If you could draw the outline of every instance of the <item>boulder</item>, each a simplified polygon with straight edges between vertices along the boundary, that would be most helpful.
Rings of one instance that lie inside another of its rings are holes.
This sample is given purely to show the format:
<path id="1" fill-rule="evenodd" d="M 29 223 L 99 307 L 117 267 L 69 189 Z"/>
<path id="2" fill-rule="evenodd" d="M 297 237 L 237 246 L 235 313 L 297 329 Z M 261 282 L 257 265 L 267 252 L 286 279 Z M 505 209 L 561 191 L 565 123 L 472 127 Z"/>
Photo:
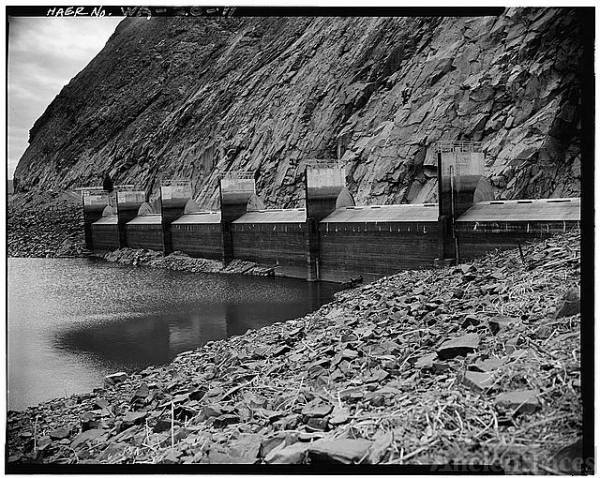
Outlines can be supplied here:
<path id="1" fill-rule="evenodd" d="M 331 413 L 333 406 L 329 404 L 316 402 L 309 402 L 302 410 L 302 414 L 306 419 L 315 418 L 321 418 Z"/>
<path id="2" fill-rule="evenodd" d="M 128 378 L 128 374 L 124 372 L 118 372 L 113 374 L 105 376 L 104 381 L 105 386 L 110 386 L 124 381 Z"/>
<path id="3" fill-rule="evenodd" d="M 520 318 L 517 318 L 505 316 L 497 316 L 488 320 L 489 326 L 491 331 L 495 336 L 499 332 L 506 329 L 521 323 Z"/>
<path id="4" fill-rule="evenodd" d="M 339 464 L 348 464 L 357 463 L 367 456 L 373 443 L 372 441 L 364 439 L 353 439 L 342 438 L 331 440 L 318 440 L 311 445 L 308 450 L 311 461 L 320 463 Z"/>
<path id="5" fill-rule="evenodd" d="M 512 410 L 515 413 L 524 413 L 526 414 L 535 412 L 539 410 L 541 406 L 537 397 L 538 393 L 532 390 L 525 390 L 521 391 L 518 391 L 502 393 L 497 396 L 495 400 L 496 405 Z"/>
<path id="6" fill-rule="evenodd" d="M 81 445 L 89 441 L 100 439 L 107 431 L 102 429 L 90 429 L 86 431 L 79 434 L 71 443 L 71 448 L 76 448 Z"/>
<path id="7" fill-rule="evenodd" d="M 310 443 L 299 442 L 288 446 L 280 445 L 271 451 L 265 458 L 265 462 L 269 464 L 300 464 L 304 463 L 310 447 Z"/>
<path id="8" fill-rule="evenodd" d="M 580 313 L 581 309 L 580 300 L 580 292 L 578 287 L 573 287 L 568 291 L 560 302 L 557 308 L 556 318 L 568 317 Z"/>
<path id="9" fill-rule="evenodd" d="M 471 333 L 452 339 L 445 341 L 437 350 L 437 356 L 442 360 L 447 360 L 459 356 L 465 356 L 469 353 L 471 353 L 478 349 L 480 341 L 480 336 L 476 333 Z"/>
<path id="10" fill-rule="evenodd" d="M 489 372 L 484 372 L 466 371 L 462 377 L 461 382 L 467 386 L 467 387 L 476 392 L 483 392 L 494 384 L 494 374 Z"/>

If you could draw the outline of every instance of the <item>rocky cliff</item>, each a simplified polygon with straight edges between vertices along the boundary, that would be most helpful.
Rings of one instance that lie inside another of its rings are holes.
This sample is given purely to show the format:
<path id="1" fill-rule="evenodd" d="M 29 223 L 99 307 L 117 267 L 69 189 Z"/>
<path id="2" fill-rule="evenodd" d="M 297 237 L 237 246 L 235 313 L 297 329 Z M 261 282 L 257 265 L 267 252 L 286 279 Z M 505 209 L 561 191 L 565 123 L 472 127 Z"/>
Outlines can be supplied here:
<path id="1" fill-rule="evenodd" d="M 258 190 L 268 206 L 286 207 L 302 205 L 302 162 L 312 158 L 340 158 L 346 166 L 348 186 L 359 204 L 435 201 L 435 179 L 426 177 L 423 166 L 434 162 L 434 146 L 440 141 L 482 141 L 486 157 L 485 173 L 499 199 L 580 196 L 583 27 L 585 9 L 510 9 L 491 17 L 275 17 L 125 18 L 97 57 L 63 89 L 30 131 L 30 143 L 15 173 L 18 190 L 65 189 L 88 184 L 101 185 L 100 175 L 110 173 L 116 183 L 133 184 L 156 192 L 161 179 L 192 179 L 199 204 L 206 207 L 218 207 L 218 174 L 231 170 L 256 171 Z"/>

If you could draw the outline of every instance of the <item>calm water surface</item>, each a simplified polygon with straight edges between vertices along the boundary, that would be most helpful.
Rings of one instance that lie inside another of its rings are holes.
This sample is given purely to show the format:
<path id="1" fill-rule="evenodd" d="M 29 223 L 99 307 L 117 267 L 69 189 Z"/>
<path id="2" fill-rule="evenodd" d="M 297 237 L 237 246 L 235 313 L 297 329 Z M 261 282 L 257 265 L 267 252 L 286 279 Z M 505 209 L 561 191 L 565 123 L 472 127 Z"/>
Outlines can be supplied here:
<path id="1" fill-rule="evenodd" d="M 23 259 L 9 258 L 8 263 L 8 408 L 18 410 L 52 398 L 86 392 L 101 386 L 105 375 L 112 372 L 138 370 L 148 366 L 168 363 L 180 352 L 193 349 L 209 341 L 242 334 L 251 328 L 259 328 L 273 323 L 303 316 L 331 300 L 340 286 L 326 283 L 314 284 L 300 280 L 212 274 L 193 274 L 169 270 L 121 266 L 91 259 Z"/>

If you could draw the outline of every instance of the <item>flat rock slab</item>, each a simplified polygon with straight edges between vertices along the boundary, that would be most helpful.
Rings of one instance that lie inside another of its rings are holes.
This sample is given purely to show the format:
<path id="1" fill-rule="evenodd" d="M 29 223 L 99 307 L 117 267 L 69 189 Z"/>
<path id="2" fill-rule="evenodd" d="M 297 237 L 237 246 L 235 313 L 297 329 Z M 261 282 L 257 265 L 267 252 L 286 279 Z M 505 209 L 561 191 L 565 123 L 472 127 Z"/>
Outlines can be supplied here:
<path id="1" fill-rule="evenodd" d="M 461 382 L 472 390 L 476 392 L 482 392 L 486 389 L 493 385 L 494 381 L 493 373 L 489 372 L 481 372 L 467 371 L 462 377 Z"/>
<path id="2" fill-rule="evenodd" d="M 502 393 L 497 396 L 495 400 L 495 404 L 523 413 L 532 413 L 540 409 L 541 407 L 537 397 L 537 392 L 530 390 L 525 390 L 523 391 L 519 391 Z"/>
<path id="3" fill-rule="evenodd" d="M 474 365 L 479 371 L 484 372 L 490 372 L 496 370 L 502 366 L 506 363 L 506 359 L 492 357 L 484 360 L 478 360 Z"/>
<path id="4" fill-rule="evenodd" d="M 136 390 L 133 397 L 132 396 L 132 401 L 138 400 L 138 399 L 143 401 L 143 400 L 147 398 L 149 394 L 149 388 L 147 384 L 146 383 L 142 383 Z"/>
<path id="5" fill-rule="evenodd" d="M 515 337 L 506 341 L 504 345 L 505 349 L 505 352 L 510 355 L 518 349 L 518 347 L 519 337 Z"/>
<path id="6" fill-rule="evenodd" d="M 283 448 L 278 446 L 269 453 L 265 458 L 265 462 L 271 464 L 302 464 L 306 457 L 310 444 L 299 442 Z"/>
<path id="7" fill-rule="evenodd" d="M 480 339 L 479 335 L 476 333 L 471 333 L 446 341 L 438 348 L 437 353 L 438 357 L 442 360 L 446 360 L 451 359 L 457 356 L 464 356 L 475 351 L 479 347 Z"/>
<path id="8" fill-rule="evenodd" d="M 478 326 L 481 322 L 481 321 L 477 316 L 473 315 L 470 315 L 466 316 L 462 324 L 461 325 L 462 328 L 466 328 L 470 326 Z"/>
<path id="9" fill-rule="evenodd" d="M 237 415 L 231 414 L 224 414 L 214 419 L 213 426 L 216 428 L 223 428 L 229 425 L 239 423 L 240 419 Z"/>
<path id="10" fill-rule="evenodd" d="M 119 443 L 111 443 L 98 455 L 97 459 L 101 462 L 105 460 L 108 460 L 113 457 L 121 454 L 126 445 Z"/>
<path id="11" fill-rule="evenodd" d="M 141 411 L 139 412 L 128 412 L 123 418 L 123 422 L 127 424 L 136 422 L 141 423 L 141 420 L 146 417 L 147 413 L 145 411 Z"/>
<path id="12" fill-rule="evenodd" d="M 107 431 L 100 429 L 91 429 L 79 434 L 72 442 L 70 447 L 75 448 L 84 443 L 88 441 L 98 439 L 104 435 Z"/>
<path id="13" fill-rule="evenodd" d="M 338 425 L 346 422 L 349 420 L 349 416 L 348 412 L 344 409 L 336 406 L 329 420 L 329 423 L 333 425 Z"/>
<path id="14" fill-rule="evenodd" d="M 235 445 L 227 448 L 219 447 L 212 447 L 209 453 L 209 460 L 211 464 L 215 463 L 232 464 L 253 464 L 257 461 L 259 452 L 261 445 L 260 439 L 256 436 L 246 436 L 239 439 Z"/>
<path id="15" fill-rule="evenodd" d="M 109 375 L 105 376 L 104 381 L 105 385 L 110 386 L 108 385 L 113 385 L 124 381 L 128 378 L 128 374 L 124 372 L 119 372 Z"/>
<path id="16" fill-rule="evenodd" d="M 313 443 L 309 449 L 309 456 L 314 460 L 320 462 L 324 462 L 340 464 L 347 464 L 356 463 L 363 459 L 368 454 L 369 450 L 373 443 L 372 441 L 364 439 L 344 439 L 333 440 L 319 440 Z"/>
<path id="17" fill-rule="evenodd" d="M 363 379 L 364 383 L 367 383 L 380 382 L 386 378 L 388 377 L 389 373 L 384 370 L 380 369 L 376 369 L 368 372 L 364 375 Z"/>
<path id="18" fill-rule="evenodd" d="M 351 388 L 343 391 L 339 393 L 340 399 L 344 401 L 352 402 L 356 402 L 364 398 L 365 393 L 362 389 L 358 388 Z"/>
<path id="19" fill-rule="evenodd" d="M 63 439 L 69 437 L 71 432 L 69 429 L 65 428 L 57 428 L 59 429 L 52 430 L 49 434 L 50 437 L 58 440 Z"/>
<path id="20" fill-rule="evenodd" d="M 502 288 L 502 286 L 497 284 L 489 284 L 491 285 L 486 285 L 481 287 L 481 291 L 485 294 L 495 294 L 500 292 Z"/>
<path id="21" fill-rule="evenodd" d="M 567 317 L 580 313 L 580 295 L 579 288 L 571 288 L 566 294 L 563 299 L 559 304 L 557 308 L 556 318 Z"/>
<path id="22" fill-rule="evenodd" d="M 297 443 L 297 438 L 294 432 L 289 433 L 281 432 L 277 435 L 268 438 L 263 440 L 260 445 L 259 456 L 264 459 L 267 456 L 275 449 L 281 449 L 287 446 Z"/>
<path id="23" fill-rule="evenodd" d="M 432 369 L 434 366 L 434 360 L 438 357 L 437 353 L 432 353 L 421 357 L 414 363 L 414 367 L 418 369 Z"/>
<path id="24" fill-rule="evenodd" d="M 498 332 L 506 329 L 512 326 L 513 327 L 521 324 L 521 320 L 518 318 L 509 317 L 505 316 L 497 316 L 489 320 L 489 327 L 493 334 L 497 334 Z"/>
<path id="25" fill-rule="evenodd" d="M 309 418 L 306 425 L 307 430 L 314 432 L 319 432 L 323 431 L 323 432 L 328 430 L 328 418 Z"/>
<path id="26" fill-rule="evenodd" d="M 476 270 L 475 266 L 471 264 L 461 264 L 463 265 L 459 265 L 455 270 L 455 271 L 459 271 L 463 273 L 463 274 L 467 274 Z"/>
<path id="27" fill-rule="evenodd" d="M 333 410 L 333 406 L 329 404 L 323 403 L 309 403 L 305 405 L 302 411 L 302 415 L 308 418 L 320 418 L 324 417 L 329 414 Z"/>

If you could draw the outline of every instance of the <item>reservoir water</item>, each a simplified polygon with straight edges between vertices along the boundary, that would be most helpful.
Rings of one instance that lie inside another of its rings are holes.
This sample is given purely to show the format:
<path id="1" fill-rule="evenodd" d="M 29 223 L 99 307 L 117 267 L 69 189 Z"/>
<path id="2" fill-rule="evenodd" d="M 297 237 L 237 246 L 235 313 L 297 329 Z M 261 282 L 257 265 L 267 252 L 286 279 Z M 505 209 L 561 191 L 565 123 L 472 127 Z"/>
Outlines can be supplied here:
<path id="1" fill-rule="evenodd" d="M 9 258 L 8 263 L 8 409 L 20 410 L 52 398 L 87 392 L 102 385 L 104 376 L 112 372 L 140 370 L 148 366 L 169 363 L 178 353 L 196 348 L 206 342 L 244 333 L 248 330 L 303 316 L 331 300 L 340 285 L 328 283 L 309 283 L 301 280 L 214 274 L 194 274 L 170 270 L 122 266 L 92 259 L 31 259 Z"/>

